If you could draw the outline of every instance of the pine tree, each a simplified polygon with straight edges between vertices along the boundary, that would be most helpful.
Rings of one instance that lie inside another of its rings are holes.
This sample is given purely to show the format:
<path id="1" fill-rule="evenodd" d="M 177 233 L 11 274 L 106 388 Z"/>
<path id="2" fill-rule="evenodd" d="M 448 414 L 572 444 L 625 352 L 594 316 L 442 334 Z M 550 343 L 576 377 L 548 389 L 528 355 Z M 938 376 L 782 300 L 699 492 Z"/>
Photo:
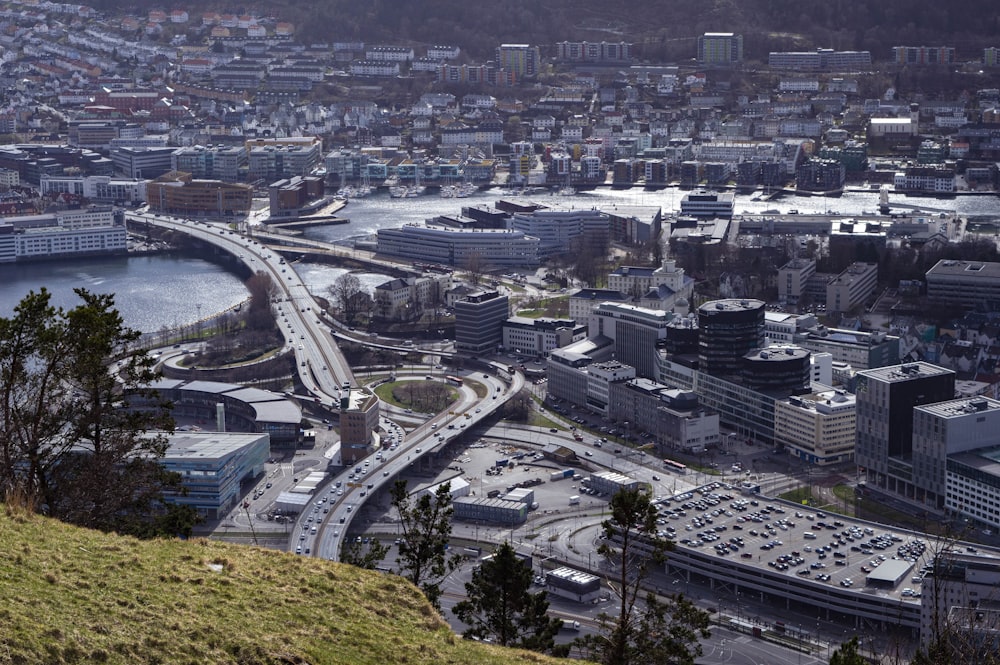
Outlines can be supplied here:
<path id="1" fill-rule="evenodd" d="M 472 573 L 471 581 L 465 584 L 467 599 L 458 603 L 453 609 L 456 616 L 470 627 L 462 634 L 468 638 L 489 639 L 502 646 L 510 646 L 545 652 L 553 651 L 554 639 L 562 624 L 560 619 L 548 617 L 546 592 L 531 593 L 532 571 L 508 542 L 504 542 L 490 557 L 482 561 Z"/>

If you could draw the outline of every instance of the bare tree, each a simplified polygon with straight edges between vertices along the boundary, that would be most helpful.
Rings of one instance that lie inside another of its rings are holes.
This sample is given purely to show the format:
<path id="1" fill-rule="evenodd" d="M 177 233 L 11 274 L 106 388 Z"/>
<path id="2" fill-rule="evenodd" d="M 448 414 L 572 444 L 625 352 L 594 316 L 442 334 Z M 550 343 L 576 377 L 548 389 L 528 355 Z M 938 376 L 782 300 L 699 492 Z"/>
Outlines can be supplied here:
<path id="1" fill-rule="evenodd" d="M 337 278 L 334 283 L 329 289 L 329 293 L 335 305 L 340 311 L 347 321 L 352 322 L 356 313 L 356 309 L 357 305 L 356 301 L 358 294 L 363 293 L 360 281 L 357 276 L 351 273 L 345 273 Z"/>

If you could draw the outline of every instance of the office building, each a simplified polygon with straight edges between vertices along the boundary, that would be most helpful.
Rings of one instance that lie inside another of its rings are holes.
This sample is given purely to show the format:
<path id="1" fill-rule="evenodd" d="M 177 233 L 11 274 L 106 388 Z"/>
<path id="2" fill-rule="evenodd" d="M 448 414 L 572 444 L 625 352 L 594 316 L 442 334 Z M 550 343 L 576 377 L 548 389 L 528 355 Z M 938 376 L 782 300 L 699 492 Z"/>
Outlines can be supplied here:
<path id="1" fill-rule="evenodd" d="M 1000 308 L 1000 263 L 952 260 L 941 259 L 926 273 L 927 297 L 936 305 L 970 309 L 985 307 L 994 311 Z"/>
<path id="2" fill-rule="evenodd" d="M 1000 446 L 992 446 L 949 455 L 945 475 L 945 498 L 944 507 L 948 514 L 956 517 L 970 527 L 985 531 L 987 535 L 1000 532 Z M 996 431 L 995 418 L 987 418 L 992 428 Z M 989 433 L 987 438 L 995 440 L 997 435 Z"/>
<path id="3" fill-rule="evenodd" d="M 912 476 L 915 500 L 941 510 L 946 507 L 946 470 L 952 467 L 950 456 L 971 451 L 979 448 L 1000 446 L 1000 402 L 986 397 L 978 397 L 957 399 L 918 406 L 913 409 L 912 463 Z M 968 512 L 979 512 L 985 508 L 987 515 L 992 511 L 995 522 L 1000 514 L 996 505 L 983 504 L 974 508 L 963 506 Z M 982 501 L 983 495 L 977 495 L 974 500 Z"/>
<path id="4" fill-rule="evenodd" d="M 873 296 L 878 283 L 878 263 L 854 263 L 848 267 L 834 279 L 827 283 L 826 305 L 828 312 L 847 312 L 855 308 L 865 305 Z"/>
<path id="5" fill-rule="evenodd" d="M 603 336 L 612 340 L 616 360 L 634 367 L 637 375 L 646 378 L 655 378 L 657 373 L 656 347 L 666 338 L 668 324 L 674 317 L 673 313 L 637 307 L 632 305 L 605 302 L 599 305 L 590 319 L 588 329 L 590 337 Z"/>
<path id="6" fill-rule="evenodd" d="M 776 401 L 774 407 L 775 411 L 774 442 L 776 446 L 784 447 L 789 454 L 811 464 L 821 466 L 849 461 L 854 458 L 856 434 L 856 407 L 855 396 L 842 390 L 824 390 Z"/>
<path id="7" fill-rule="evenodd" d="M 685 216 L 691 216 L 701 218 L 717 218 L 730 219 L 733 214 L 735 197 L 732 192 L 713 192 L 702 190 L 687 193 L 682 199 L 680 206 L 680 215 Z"/>
<path id="8" fill-rule="evenodd" d="M 696 454 L 719 442 L 719 414 L 704 407 L 694 392 L 670 387 L 648 379 L 632 379 L 610 384 L 609 395 L 610 399 L 609 414 L 614 421 L 629 423 L 625 426 L 627 436 L 635 437 L 641 432 L 652 434 L 658 454 L 676 451 Z"/>
<path id="9" fill-rule="evenodd" d="M 925 647 L 936 638 L 943 635 L 946 630 L 953 631 L 953 637 L 962 641 L 965 648 L 982 641 L 993 646 L 987 652 L 992 658 L 996 653 L 997 630 L 996 615 L 1000 593 L 1000 560 L 991 553 L 986 556 L 976 553 L 960 552 L 951 549 L 936 554 L 928 566 L 929 572 L 923 576 L 921 587 L 920 640 Z M 971 621 L 960 618 L 970 613 L 973 617 Z"/>
<path id="10" fill-rule="evenodd" d="M 740 300 L 731 299 L 706 302 L 698 309 L 699 335 L 699 372 L 716 376 L 737 375 L 741 373 L 743 356 L 762 347 L 764 343 L 764 315 L 765 303 L 758 300 Z"/>
<path id="11" fill-rule="evenodd" d="M 585 338 L 587 333 L 587 327 L 572 320 L 541 317 L 536 319 L 516 316 L 510 318 L 503 324 L 502 337 L 502 345 L 504 349 L 536 356 L 543 356 L 554 350 Z"/>
<path id="12" fill-rule="evenodd" d="M 796 344 L 811 351 L 815 354 L 824 353 L 830 354 L 834 362 L 847 364 L 856 369 L 869 369 L 900 364 L 900 337 L 879 331 L 869 332 L 815 326 L 796 332 L 792 340 Z"/>
<path id="13" fill-rule="evenodd" d="M 340 415 L 339 424 L 341 443 L 341 457 L 344 464 L 352 464 L 368 455 L 373 441 L 373 434 L 379 427 L 379 398 L 366 388 L 352 388 L 348 383 L 342 387 L 340 399 Z"/>
<path id="14" fill-rule="evenodd" d="M 172 156 L 177 149 L 173 147 L 144 147 L 116 146 L 111 149 L 110 156 L 116 173 L 121 174 L 128 178 L 154 179 L 172 170 Z"/>
<path id="15" fill-rule="evenodd" d="M 730 33 L 705 33 L 697 39 L 697 60 L 700 65 L 714 65 L 727 66 L 743 61 L 743 36 Z"/>
<path id="16" fill-rule="evenodd" d="M 794 258 L 778 269 L 778 294 L 780 303 L 796 304 L 802 296 L 809 278 L 816 272 L 816 264 L 814 260 L 802 258 Z"/>
<path id="17" fill-rule="evenodd" d="M 593 363 L 587 366 L 587 385 L 586 406 L 590 410 L 608 417 L 611 398 L 611 384 L 636 378 L 636 371 L 633 367 L 614 360 Z"/>
<path id="18" fill-rule="evenodd" d="M 249 159 L 246 146 L 230 146 L 224 145 L 210 146 L 196 145 L 177 149 L 173 153 L 171 159 L 171 170 L 187 172 L 199 179 L 213 179 L 231 183 L 237 182 L 246 179 Z"/>
<path id="19" fill-rule="evenodd" d="M 608 215 L 595 209 L 548 209 L 514 214 L 508 222 L 508 228 L 534 238 L 538 238 L 538 255 L 541 260 L 560 255 L 580 251 L 585 247 L 599 255 L 607 246 L 609 235 L 609 219 Z"/>
<path id="20" fill-rule="evenodd" d="M 245 216 L 251 209 L 253 190 L 251 186 L 238 183 L 225 183 L 213 180 L 196 180 L 188 173 L 173 171 L 147 183 L 147 199 L 150 210 L 184 216 L 229 217 L 234 216 Z"/>
<path id="21" fill-rule="evenodd" d="M 164 497 L 168 503 L 193 507 L 202 517 L 213 520 L 222 518 L 239 505 L 242 482 L 263 476 L 264 466 L 271 454 L 268 433 L 174 432 L 167 435 L 167 449 L 160 463 L 168 471 L 179 475 L 183 492 L 168 491 Z"/>
<path id="22" fill-rule="evenodd" d="M 502 296 L 496 291 L 485 291 L 472 294 L 454 303 L 456 350 L 474 354 L 482 354 L 494 352 L 502 345 L 502 325 L 509 317 L 509 302 L 507 296 Z"/>
<path id="23" fill-rule="evenodd" d="M 913 500 L 917 500 L 917 486 L 914 480 L 914 409 L 919 406 L 951 400 L 955 397 L 955 372 L 929 363 L 918 362 L 860 371 L 856 377 L 857 426 L 856 463 L 864 469 L 866 481 L 870 486 Z"/>
<path id="24" fill-rule="evenodd" d="M 811 377 L 810 352 L 798 346 L 787 344 L 772 344 L 765 347 L 753 350 L 744 355 L 742 359 L 743 384 L 756 391 L 778 394 L 795 394 L 808 391 Z"/>
<path id="25" fill-rule="evenodd" d="M 539 239 L 518 230 L 488 229 L 460 229 L 412 224 L 407 224 L 398 228 L 382 228 L 377 231 L 376 253 L 404 258 L 412 261 L 434 263 L 466 268 L 477 264 L 482 271 L 518 267 L 537 267 L 539 263 Z"/>
<path id="26" fill-rule="evenodd" d="M 563 400 L 580 407 L 586 407 L 589 376 L 587 372 L 590 363 L 611 359 L 613 352 L 613 342 L 605 337 L 591 337 L 553 351 L 547 357 L 546 370 L 548 395 L 555 399 Z"/>

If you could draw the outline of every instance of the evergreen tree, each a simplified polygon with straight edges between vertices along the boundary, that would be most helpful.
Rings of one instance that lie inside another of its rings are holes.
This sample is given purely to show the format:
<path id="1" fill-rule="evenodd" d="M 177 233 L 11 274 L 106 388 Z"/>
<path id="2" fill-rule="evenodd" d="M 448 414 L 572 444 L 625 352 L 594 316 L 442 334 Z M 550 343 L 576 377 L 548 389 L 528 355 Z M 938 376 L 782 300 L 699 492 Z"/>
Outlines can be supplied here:
<path id="1" fill-rule="evenodd" d="M 0 318 L 0 481 L 4 493 L 21 496 L 26 503 L 52 516 L 82 526 L 149 536 L 165 528 L 170 535 L 188 533 L 195 517 L 187 510 L 168 510 L 163 501 L 164 490 L 179 488 L 179 476 L 164 471 L 160 461 L 166 450 L 166 435 L 150 433 L 173 429 L 168 407 L 146 386 L 156 378 L 152 359 L 137 345 L 140 333 L 125 327 L 112 295 L 93 294 L 81 288 L 74 291 L 83 302 L 67 312 L 50 304 L 51 293 L 44 289 L 23 298 L 10 318 Z M 133 401 L 141 402 L 141 407 L 133 408 Z"/>
<path id="2" fill-rule="evenodd" d="M 444 577 L 456 568 L 460 559 L 458 555 L 448 556 L 448 542 L 451 535 L 451 519 L 454 511 L 450 493 L 450 483 L 442 484 L 433 496 L 425 493 L 413 501 L 408 493 L 405 480 L 397 480 L 391 491 L 392 504 L 398 513 L 403 537 L 399 546 L 397 562 L 400 568 L 400 573 L 421 589 L 433 606 L 440 610 L 440 584 Z"/>
<path id="3" fill-rule="evenodd" d="M 548 603 L 545 590 L 531 594 L 532 573 L 530 568 L 517 554 L 509 542 L 505 542 L 473 571 L 471 581 L 465 584 L 467 599 L 458 603 L 453 609 L 456 616 L 470 627 L 462 634 L 467 638 L 492 639 L 496 644 L 546 652 L 553 651 L 554 639 L 562 624 L 561 620 L 547 616 Z"/>
<path id="4" fill-rule="evenodd" d="M 656 535 L 656 510 L 644 488 L 618 491 L 612 498 L 610 505 L 611 517 L 603 523 L 602 544 L 598 550 L 616 576 L 609 584 L 619 600 L 618 616 L 606 614 L 599 615 L 602 633 L 581 638 L 575 642 L 588 656 L 607 665 L 659 664 L 670 665 L 690 665 L 701 653 L 699 639 L 709 637 L 709 615 L 679 594 L 662 600 L 652 594 L 642 595 L 642 584 L 646 577 L 649 564 L 662 565 L 672 543 Z"/>
<path id="5" fill-rule="evenodd" d="M 859 641 L 857 636 L 853 636 L 848 642 L 844 643 L 837 649 L 832 654 L 829 661 L 829 665 L 865 665 L 866 661 L 861 655 L 859 651 Z"/>

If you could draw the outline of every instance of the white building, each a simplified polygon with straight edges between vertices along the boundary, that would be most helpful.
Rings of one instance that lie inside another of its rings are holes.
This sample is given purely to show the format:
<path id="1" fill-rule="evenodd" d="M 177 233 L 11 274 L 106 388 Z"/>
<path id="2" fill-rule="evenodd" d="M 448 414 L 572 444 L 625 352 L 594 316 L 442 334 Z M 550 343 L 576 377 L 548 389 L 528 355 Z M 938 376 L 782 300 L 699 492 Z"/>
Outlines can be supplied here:
<path id="1" fill-rule="evenodd" d="M 795 396 L 775 402 L 775 443 L 788 449 L 790 454 L 811 464 L 826 465 L 853 460 L 856 435 L 856 403 L 853 395 L 841 390 L 827 390 L 804 396 Z"/>
<path id="2" fill-rule="evenodd" d="M 607 361 L 599 363 L 592 363 L 587 368 L 587 407 L 592 411 L 607 415 L 610 401 L 610 383 L 634 379 L 636 375 L 635 368 L 616 361 Z"/>
<path id="3" fill-rule="evenodd" d="M 516 213 L 508 223 L 509 228 L 537 238 L 539 242 L 539 258 L 543 259 L 572 251 L 576 242 L 592 242 L 598 245 L 606 243 L 609 233 L 609 218 L 607 214 L 592 209 L 570 210 L 560 210 L 547 209 L 526 213 Z"/>
<path id="4" fill-rule="evenodd" d="M 389 320 L 404 320 L 418 316 L 426 307 L 433 307 L 443 303 L 444 295 L 451 288 L 452 282 L 451 273 L 440 275 L 425 275 L 417 277 L 400 278 L 394 279 L 377 286 L 373 291 L 373 297 L 376 317 Z"/>
<path id="5" fill-rule="evenodd" d="M 816 271 L 816 264 L 814 260 L 801 258 L 795 258 L 778 269 L 778 293 L 780 303 L 796 304 L 801 296 L 809 279 Z"/>
<path id="6" fill-rule="evenodd" d="M 384 228 L 377 231 L 377 253 L 405 258 L 414 261 L 437 263 L 460 267 L 469 267 L 474 262 L 482 269 L 499 269 L 513 267 L 537 267 L 539 263 L 539 239 L 516 230 L 486 229 L 458 229 L 411 224 L 398 228 Z"/>
<path id="7" fill-rule="evenodd" d="M 105 203 L 116 203 L 137 202 L 146 201 L 146 187 L 147 181 L 143 179 L 122 178 L 107 176 L 54 176 L 42 175 L 40 187 L 42 195 L 52 195 L 60 193 L 68 193 L 79 196 L 90 201 Z"/>
<path id="8" fill-rule="evenodd" d="M 826 285 L 827 294 L 826 305 L 829 312 L 846 312 L 857 306 L 863 305 L 874 293 L 877 286 L 878 276 L 878 264 L 854 263 Z"/>
<path id="9" fill-rule="evenodd" d="M 684 298 L 690 300 L 694 286 L 694 280 L 686 275 L 684 269 L 677 266 L 673 259 L 664 259 L 661 266 L 655 269 L 645 267 L 625 266 L 620 266 L 608 275 L 607 286 L 609 290 L 621 292 L 638 298 L 642 297 L 650 291 L 662 286 L 666 287 L 674 293 L 671 302 L 664 303 L 663 309 L 672 309 L 673 301 L 679 298 Z"/>
<path id="10" fill-rule="evenodd" d="M 502 330 L 502 345 L 506 349 L 537 356 L 547 356 L 549 352 L 585 338 L 587 330 L 586 325 L 579 325 L 572 320 L 543 317 L 538 319 L 514 316 L 505 321 Z"/>

